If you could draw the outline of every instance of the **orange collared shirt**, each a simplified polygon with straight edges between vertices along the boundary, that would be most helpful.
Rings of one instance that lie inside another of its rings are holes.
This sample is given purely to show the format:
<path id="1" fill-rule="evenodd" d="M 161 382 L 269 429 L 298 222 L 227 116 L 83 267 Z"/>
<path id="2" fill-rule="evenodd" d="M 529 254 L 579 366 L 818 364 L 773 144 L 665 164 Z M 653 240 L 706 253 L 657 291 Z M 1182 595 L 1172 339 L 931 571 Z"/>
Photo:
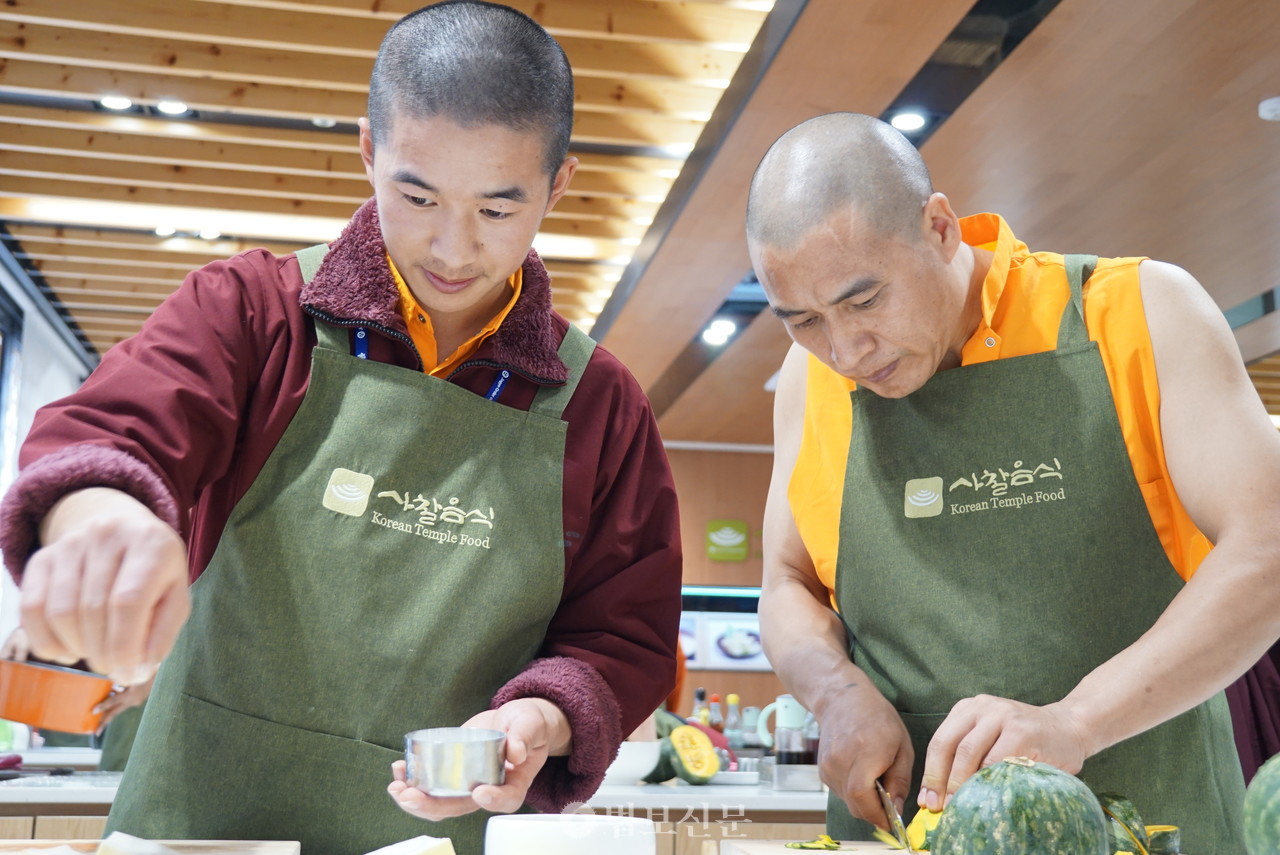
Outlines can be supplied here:
<path id="1" fill-rule="evenodd" d="M 1196 527 L 1178 498 L 1165 461 L 1159 419 L 1160 400 L 1155 365 L 1139 289 L 1138 268 L 1142 258 L 1101 259 L 1085 288 L 1084 310 L 1090 339 L 1097 341 L 1115 402 L 1127 451 L 1153 524 L 1172 565 L 1183 579 L 1189 579 L 1212 545 Z M 960 220 L 964 242 L 995 253 L 981 291 L 982 321 L 962 349 L 962 365 L 1053 350 L 1069 291 L 1061 254 L 1030 252 L 997 214 L 980 214 Z M 852 410 L 848 396 L 857 384 L 831 370 L 810 354 L 808 361 L 806 403 L 800 450 L 787 491 L 797 528 L 822 582 L 834 592 L 840 514 L 848 450 L 852 433 Z"/>
<path id="2" fill-rule="evenodd" d="M 522 285 L 522 269 L 518 268 L 507 281 L 513 292 L 507 304 L 475 335 L 463 343 L 443 360 L 439 359 L 436 339 L 429 314 L 421 307 L 388 255 L 388 264 L 400 295 L 399 308 L 410 335 L 422 359 L 424 373 L 443 377 L 475 353 L 483 342 L 499 328 L 520 296 Z"/>

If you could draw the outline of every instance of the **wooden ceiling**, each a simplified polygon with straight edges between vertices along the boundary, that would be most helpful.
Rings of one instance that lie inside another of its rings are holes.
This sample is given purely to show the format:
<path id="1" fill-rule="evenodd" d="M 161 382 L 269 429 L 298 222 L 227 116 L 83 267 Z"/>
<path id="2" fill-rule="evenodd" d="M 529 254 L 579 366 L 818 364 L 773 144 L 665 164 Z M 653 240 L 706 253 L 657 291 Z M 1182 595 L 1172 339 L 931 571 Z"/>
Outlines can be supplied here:
<path id="1" fill-rule="evenodd" d="M 350 126 L 364 109 L 367 78 L 379 40 L 391 22 L 420 4 L 416 0 L 8 0 L 0 6 L 0 222 L 16 240 L 20 260 L 46 284 L 98 352 L 131 334 L 191 267 L 253 245 L 284 252 L 331 237 L 369 193 Z M 669 440 L 770 443 L 772 395 L 763 389 L 789 344 L 782 326 L 766 312 L 719 351 L 695 344 L 701 331 L 749 269 L 741 228 L 747 180 L 767 145 L 798 121 L 834 109 L 884 114 L 929 61 L 976 65 L 990 60 L 990 47 L 957 37 L 955 27 L 999 2 L 961 0 L 777 0 L 713 0 L 508 0 L 557 35 L 575 68 L 578 93 L 574 146 L 583 166 L 537 242 L 554 276 L 556 309 L 600 336 L 650 391 L 661 390 L 661 429 Z M 1280 124 L 1259 120 L 1256 105 L 1280 89 L 1280 3 L 1224 0 L 1060 0 L 1040 25 L 952 112 L 922 147 L 937 184 L 961 213 L 998 210 L 1033 248 L 1159 257 L 1190 269 L 1225 310 L 1280 283 Z M 1280 325 L 1260 321 L 1239 337 L 1251 361 L 1280 350 Z M 1280 356 L 1250 367 L 1270 412 L 1280 414 Z M 183 99 L 196 117 L 167 118 L 152 109 L 163 98 Z M 92 106 L 107 93 L 128 96 L 137 106 L 120 114 Z M 152 229 L 167 224 L 178 234 L 162 239 Z M 213 227 L 227 238 L 195 237 Z"/>
<path id="2" fill-rule="evenodd" d="M 0 9 L 0 210 L 0 219 L 95 348 L 102 351 L 131 333 L 191 267 L 249 246 L 267 244 L 282 252 L 334 237 L 340 225 L 370 194 L 351 123 L 364 114 L 368 77 L 380 39 L 393 21 L 422 4 L 416 0 L 318 0 L 304 3 L 267 0 L 9 0 Z M 582 163 L 570 191 L 545 223 L 537 243 L 556 281 L 556 309 L 589 329 L 762 24 L 771 2 L 598 2 L 594 0 L 515 1 L 510 4 L 538 18 L 560 40 L 575 70 L 577 94 L 574 148 Z M 179 99 L 195 112 L 175 119 L 156 114 L 161 99 Z M 124 95 L 136 106 L 121 113 L 93 106 L 104 95 Z M 201 241 L 193 235 L 210 228 L 234 239 Z M 151 229 L 168 225 L 180 236 L 162 240 Z"/>

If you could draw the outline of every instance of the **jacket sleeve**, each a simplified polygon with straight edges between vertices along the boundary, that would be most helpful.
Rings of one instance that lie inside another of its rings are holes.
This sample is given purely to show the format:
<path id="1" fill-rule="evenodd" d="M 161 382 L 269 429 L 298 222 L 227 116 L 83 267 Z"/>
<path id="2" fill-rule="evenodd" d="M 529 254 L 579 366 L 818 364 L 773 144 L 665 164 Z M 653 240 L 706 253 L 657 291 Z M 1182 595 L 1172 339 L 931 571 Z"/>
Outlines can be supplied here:
<path id="1" fill-rule="evenodd" d="M 262 371 L 265 354 L 285 316 L 277 305 L 282 298 L 278 259 L 256 250 L 191 272 L 182 286 L 159 306 L 137 335 L 111 348 L 79 390 L 40 409 L 19 455 L 20 473 L 0 505 L 0 545 L 9 571 L 18 581 L 29 554 L 37 547 L 38 526 L 45 513 L 64 494 L 90 486 L 106 486 L 128 492 L 185 535 L 189 511 L 202 487 L 226 472 L 235 452 L 245 402 L 255 383 L 272 382 Z"/>
<path id="2" fill-rule="evenodd" d="M 658 708 L 675 682 L 682 562 L 678 511 L 672 475 L 650 406 L 632 376 L 609 354 L 599 348 L 564 414 L 569 423 L 566 454 L 565 491 L 580 491 L 581 503 L 566 499 L 565 537 L 567 553 L 566 581 L 560 605 L 548 629 L 542 656 L 500 692 L 496 701 L 521 696 L 545 697 L 565 710 L 573 733 L 572 753 L 566 758 L 551 758 L 530 789 L 529 802 L 540 810 L 561 810 L 566 804 L 587 799 L 597 788 L 622 739 Z"/>

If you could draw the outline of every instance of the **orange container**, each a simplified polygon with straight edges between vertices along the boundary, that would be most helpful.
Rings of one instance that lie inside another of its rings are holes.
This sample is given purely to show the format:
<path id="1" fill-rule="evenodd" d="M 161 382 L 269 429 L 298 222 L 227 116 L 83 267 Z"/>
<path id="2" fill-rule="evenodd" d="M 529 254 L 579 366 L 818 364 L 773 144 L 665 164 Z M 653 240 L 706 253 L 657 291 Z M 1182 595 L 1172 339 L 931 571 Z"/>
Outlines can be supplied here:
<path id="1" fill-rule="evenodd" d="M 110 694 L 113 683 L 109 678 L 96 674 L 58 666 L 7 660 L 0 660 L 0 718 L 43 729 L 86 734 L 96 732 L 101 724 L 101 714 L 93 714 L 92 709 Z"/>

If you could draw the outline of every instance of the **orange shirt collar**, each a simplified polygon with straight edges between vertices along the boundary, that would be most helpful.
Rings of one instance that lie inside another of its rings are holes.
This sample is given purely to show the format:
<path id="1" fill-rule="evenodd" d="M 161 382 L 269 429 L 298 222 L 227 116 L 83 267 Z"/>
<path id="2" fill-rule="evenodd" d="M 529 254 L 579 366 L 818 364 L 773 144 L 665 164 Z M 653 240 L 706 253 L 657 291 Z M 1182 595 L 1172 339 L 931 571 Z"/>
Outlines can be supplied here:
<path id="1" fill-rule="evenodd" d="M 422 358 L 425 373 L 441 377 L 473 355 L 484 341 L 499 328 L 520 296 L 522 288 L 522 268 L 518 268 L 508 279 L 508 284 L 512 289 L 511 297 L 504 307 L 474 335 L 443 360 L 439 359 L 437 352 L 437 344 L 429 314 L 422 308 L 388 254 L 387 261 L 400 297 L 399 309 L 409 333 Z"/>
<path id="2" fill-rule="evenodd" d="M 1001 336 L 995 331 L 996 311 L 1008 280 L 1015 255 L 1025 255 L 1028 251 L 1026 245 L 1016 238 L 1005 220 L 1000 215 L 985 213 L 960 218 L 962 240 L 971 246 L 993 251 L 994 257 L 982 285 L 981 300 L 982 318 L 977 328 L 962 349 L 962 364 L 967 365 L 998 359 L 1000 354 Z"/>

